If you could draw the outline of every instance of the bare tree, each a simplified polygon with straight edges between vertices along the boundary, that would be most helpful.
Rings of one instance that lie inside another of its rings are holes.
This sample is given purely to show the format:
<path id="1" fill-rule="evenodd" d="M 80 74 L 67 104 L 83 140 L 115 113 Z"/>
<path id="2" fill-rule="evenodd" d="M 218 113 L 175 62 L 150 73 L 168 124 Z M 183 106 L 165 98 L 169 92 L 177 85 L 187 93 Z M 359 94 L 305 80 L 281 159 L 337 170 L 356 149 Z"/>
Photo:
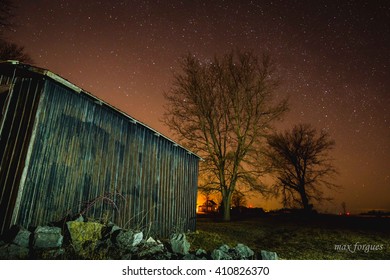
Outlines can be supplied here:
<path id="1" fill-rule="evenodd" d="M 169 126 L 183 144 L 204 158 L 199 169 L 201 174 L 207 173 L 211 179 L 207 182 L 210 187 L 217 189 L 221 193 L 223 205 L 224 220 L 230 220 L 230 209 L 231 199 L 237 184 L 253 189 L 262 190 L 262 186 L 259 180 L 264 171 L 260 166 L 261 160 L 260 155 L 264 137 L 268 132 L 272 123 L 279 118 L 287 109 L 287 100 L 275 101 L 275 91 L 277 84 L 273 64 L 269 57 L 265 55 L 260 59 L 250 52 L 244 53 L 237 51 L 207 61 L 203 61 L 190 54 L 181 61 L 182 72 L 174 76 L 174 84 L 170 91 L 165 94 L 167 104 L 164 122 Z"/>
<path id="2" fill-rule="evenodd" d="M 308 212 L 313 208 L 313 201 L 320 202 L 324 200 L 329 200 L 330 198 L 325 196 L 324 189 L 333 189 L 338 187 L 330 181 L 337 172 L 333 165 L 329 153 L 334 148 L 335 142 L 330 139 L 330 135 L 322 130 L 319 134 L 311 125 L 305 124 L 301 124 L 293 127 L 291 131 L 287 131 L 283 133 L 277 133 L 268 137 L 269 150 L 267 155 L 271 161 L 273 167 L 276 180 L 275 186 L 277 194 L 282 194 L 284 206 L 299 206 Z"/>
<path id="3" fill-rule="evenodd" d="M 16 45 L 16 44 L 8 42 L 4 40 L 0 39 L 0 61 L 3 60 L 16 60 L 25 63 L 33 64 L 33 60 L 30 56 L 30 55 L 25 52 L 24 47 Z"/>
<path id="4" fill-rule="evenodd" d="M 247 201 L 244 193 L 236 189 L 233 194 L 232 197 L 232 206 L 238 208 L 244 206 L 246 206 Z"/>
<path id="5" fill-rule="evenodd" d="M 0 0 L 0 61 L 5 60 L 17 60 L 21 62 L 32 64 L 33 60 L 29 54 L 25 52 L 25 48 L 14 43 L 8 41 L 4 36 L 4 32 L 11 29 L 13 25 L 12 20 L 13 15 L 13 11 L 15 7 L 11 0 Z"/>

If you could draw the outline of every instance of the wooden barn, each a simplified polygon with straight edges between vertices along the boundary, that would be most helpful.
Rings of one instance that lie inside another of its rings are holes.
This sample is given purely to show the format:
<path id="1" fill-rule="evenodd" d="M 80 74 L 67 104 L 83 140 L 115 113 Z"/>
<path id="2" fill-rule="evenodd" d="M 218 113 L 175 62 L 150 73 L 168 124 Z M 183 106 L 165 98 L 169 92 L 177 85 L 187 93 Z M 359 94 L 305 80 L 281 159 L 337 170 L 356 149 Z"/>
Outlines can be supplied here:
<path id="1" fill-rule="evenodd" d="M 122 227 L 148 229 L 161 236 L 167 236 L 174 230 L 195 230 L 198 167 L 199 157 L 158 132 L 92 95 L 50 71 L 12 61 L 0 62 L 0 221 L 1 233 L 15 224 L 27 227 L 41 225 L 60 220 L 68 215 L 82 213 L 97 220 L 104 219 L 114 222 Z"/>

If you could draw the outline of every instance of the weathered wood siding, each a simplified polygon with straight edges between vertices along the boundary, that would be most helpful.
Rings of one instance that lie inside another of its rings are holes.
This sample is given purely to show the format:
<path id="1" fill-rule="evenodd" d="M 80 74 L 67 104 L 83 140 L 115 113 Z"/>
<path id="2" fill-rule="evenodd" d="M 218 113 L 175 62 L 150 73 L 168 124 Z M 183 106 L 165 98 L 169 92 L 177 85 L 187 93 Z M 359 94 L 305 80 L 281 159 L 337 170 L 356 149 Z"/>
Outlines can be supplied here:
<path id="1" fill-rule="evenodd" d="M 15 204 L 13 211 L 12 223 L 27 227 L 58 220 L 69 214 L 84 212 L 86 216 L 113 221 L 121 226 L 151 230 L 162 236 L 166 236 L 175 229 L 195 230 L 196 200 L 198 165 L 198 157 L 139 123 L 84 93 L 77 93 L 50 79 L 46 79 L 35 115 L 35 121 Z"/>
<path id="2" fill-rule="evenodd" d="M 12 78 L 12 74 L 0 74 L 0 86 L 2 86 L 2 100 L 0 110 L 0 207 L 0 233 L 6 227 L 10 225 L 15 204 L 18 192 L 19 183 L 24 166 L 24 162 L 27 151 L 40 94 L 42 90 L 43 81 L 38 79 L 26 79 Z"/>

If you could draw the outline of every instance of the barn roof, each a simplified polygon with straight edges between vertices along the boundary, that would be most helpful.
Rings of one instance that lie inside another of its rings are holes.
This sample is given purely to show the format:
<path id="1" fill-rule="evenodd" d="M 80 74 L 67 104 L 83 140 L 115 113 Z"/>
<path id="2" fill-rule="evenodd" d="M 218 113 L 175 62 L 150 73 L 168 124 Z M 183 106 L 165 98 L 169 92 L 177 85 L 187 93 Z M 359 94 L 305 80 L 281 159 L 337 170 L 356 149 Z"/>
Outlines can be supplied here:
<path id="1" fill-rule="evenodd" d="M 93 100 L 98 104 L 103 105 L 118 113 L 132 122 L 140 125 L 148 129 L 153 132 L 156 136 L 164 138 L 170 142 L 175 146 L 177 146 L 185 150 L 189 153 L 201 159 L 201 157 L 179 144 L 170 138 L 162 134 L 156 130 L 150 127 L 144 123 L 136 119 L 124 112 L 99 98 L 87 91 L 70 82 L 64 78 L 46 69 L 37 67 L 22 63 L 18 61 L 12 60 L 5 61 L 0 61 L 0 65 L 5 65 L 12 66 L 19 69 L 47 77 L 50 79 L 55 81 L 72 90 L 73 91 L 87 96 Z"/>

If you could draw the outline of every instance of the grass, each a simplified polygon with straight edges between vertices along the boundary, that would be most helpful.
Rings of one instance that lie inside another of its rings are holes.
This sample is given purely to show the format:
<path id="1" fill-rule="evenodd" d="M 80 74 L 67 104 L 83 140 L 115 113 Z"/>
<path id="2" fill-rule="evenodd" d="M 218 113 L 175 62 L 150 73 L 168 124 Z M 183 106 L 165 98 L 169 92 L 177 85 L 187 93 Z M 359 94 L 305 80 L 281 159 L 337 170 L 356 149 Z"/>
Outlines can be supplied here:
<path id="1" fill-rule="evenodd" d="M 219 222 L 210 217 L 199 217 L 197 223 L 197 232 L 190 234 L 189 239 L 192 245 L 192 249 L 201 248 L 211 251 L 223 244 L 234 246 L 238 243 L 243 243 L 258 252 L 264 250 L 277 252 L 278 256 L 283 259 L 307 259 L 311 260 L 324 259 L 341 259 L 348 260 L 361 259 L 365 260 L 374 259 L 390 259 L 390 218 L 360 217 L 344 217 L 329 215 L 301 216 L 291 215 L 267 215 L 228 222 Z M 335 249 L 336 245 L 344 246 L 345 250 Z"/>

